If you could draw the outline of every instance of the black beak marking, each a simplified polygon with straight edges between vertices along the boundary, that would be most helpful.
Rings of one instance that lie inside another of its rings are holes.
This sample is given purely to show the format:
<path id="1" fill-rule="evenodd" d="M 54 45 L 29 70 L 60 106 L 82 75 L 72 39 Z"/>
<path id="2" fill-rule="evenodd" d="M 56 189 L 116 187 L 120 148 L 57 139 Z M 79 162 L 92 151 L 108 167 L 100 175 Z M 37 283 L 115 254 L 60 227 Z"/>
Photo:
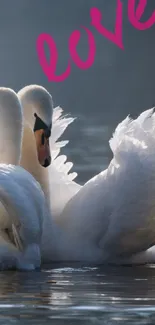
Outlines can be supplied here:
<path id="1" fill-rule="evenodd" d="M 51 163 L 51 157 L 47 158 L 46 157 L 43 167 L 47 168 L 45 167 L 48 167 Z"/>

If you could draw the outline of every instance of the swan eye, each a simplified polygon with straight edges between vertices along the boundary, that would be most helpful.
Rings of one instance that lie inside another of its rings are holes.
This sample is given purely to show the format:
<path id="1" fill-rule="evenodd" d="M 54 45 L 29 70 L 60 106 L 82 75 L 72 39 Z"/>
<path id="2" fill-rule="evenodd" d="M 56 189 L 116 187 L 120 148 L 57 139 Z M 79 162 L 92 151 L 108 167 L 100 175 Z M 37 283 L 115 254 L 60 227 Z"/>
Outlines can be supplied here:
<path id="1" fill-rule="evenodd" d="M 45 137 L 44 133 L 42 133 L 41 140 L 42 145 L 46 144 L 45 143 Z"/>

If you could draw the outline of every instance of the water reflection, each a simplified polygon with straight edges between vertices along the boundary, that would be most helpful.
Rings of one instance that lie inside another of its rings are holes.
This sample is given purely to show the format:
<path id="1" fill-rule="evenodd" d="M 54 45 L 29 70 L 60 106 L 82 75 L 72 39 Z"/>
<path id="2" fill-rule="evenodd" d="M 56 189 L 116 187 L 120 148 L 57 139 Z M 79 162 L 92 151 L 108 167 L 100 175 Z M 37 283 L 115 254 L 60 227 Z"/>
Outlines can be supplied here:
<path id="1" fill-rule="evenodd" d="M 45 322 L 50 324 L 51 319 L 57 324 L 64 324 L 70 321 L 76 324 L 85 324 L 89 323 L 98 324 L 107 324 L 108 320 L 112 324 L 116 324 L 121 322 L 127 324 L 132 321 L 132 324 L 142 321 L 142 324 L 150 324 L 149 322 L 155 320 L 155 267 L 126 267 L 122 268 L 118 267 L 83 267 L 74 264 L 69 266 L 55 265 L 47 268 L 43 268 L 41 272 L 21 272 L 0 272 L 0 324 L 4 324 L 15 323 L 22 319 L 22 324 L 33 323 L 45 324 Z"/>

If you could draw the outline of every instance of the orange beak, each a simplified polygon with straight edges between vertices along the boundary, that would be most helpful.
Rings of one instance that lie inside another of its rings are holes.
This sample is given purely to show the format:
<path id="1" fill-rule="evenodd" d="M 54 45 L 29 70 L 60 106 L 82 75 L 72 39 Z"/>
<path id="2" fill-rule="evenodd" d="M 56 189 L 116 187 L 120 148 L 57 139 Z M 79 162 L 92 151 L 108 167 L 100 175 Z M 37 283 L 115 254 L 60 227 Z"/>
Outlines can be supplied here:
<path id="1" fill-rule="evenodd" d="M 51 159 L 49 143 L 49 139 L 45 137 L 45 130 L 41 129 L 40 130 L 36 130 L 34 133 L 35 137 L 37 150 L 38 160 L 41 166 L 46 167 L 48 167 L 51 163 Z"/>

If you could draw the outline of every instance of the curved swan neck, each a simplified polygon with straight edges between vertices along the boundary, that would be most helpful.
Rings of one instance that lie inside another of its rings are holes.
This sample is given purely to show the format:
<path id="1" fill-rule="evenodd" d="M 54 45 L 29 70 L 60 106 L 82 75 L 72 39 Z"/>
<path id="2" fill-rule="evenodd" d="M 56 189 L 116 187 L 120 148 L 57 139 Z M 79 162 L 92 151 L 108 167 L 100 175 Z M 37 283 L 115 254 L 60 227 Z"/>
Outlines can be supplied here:
<path id="1" fill-rule="evenodd" d="M 23 127 L 22 122 L 22 111 L 20 103 L 17 96 L 13 90 L 6 88 L 0 88 L 0 161 L 1 163 L 18 165 L 20 160 L 20 156 L 22 139 L 22 131 Z"/>
<path id="2" fill-rule="evenodd" d="M 21 101 L 23 107 L 25 120 L 30 126 L 33 129 L 35 121 L 35 117 L 34 114 L 37 113 L 37 114 L 42 121 L 48 126 L 52 124 L 53 104 L 52 97 L 50 94 L 44 87 L 36 85 L 30 85 L 25 87 L 18 92 L 18 96 Z"/>
<path id="3" fill-rule="evenodd" d="M 33 132 L 36 120 L 35 116 L 37 115 L 40 120 L 48 126 L 46 127 L 51 127 L 52 122 L 53 106 L 52 96 L 50 94 L 44 87 L 36 85 L 30 85 L 25 87 L 18 92 L 18 96 L 21 101 L 23 108 L 25 121 L 23 141 L 22 148 L 21 166 L 23 167 L 31 173 L 41 185 L 46 196 L 49 197 L 48 174 L 48 170 L 43 167 L 39 164 L 37 154 L 37 150 L 34 133 Z"/>
<path id="4" fill-rule="evenodd" d="M 20 164 L 20 165 L 30 173 L 32 174 L 35 179 L 39 182 L 47 198 L 49 197 L 48 175 L 48 170 L 43 167 L 42 168 L 38 162 L 38 161 L 36 149 L 36 145 L 34 136 L 33 132 L 27 123 L 25 121 L 24 128 L 21 157 Z"/>

